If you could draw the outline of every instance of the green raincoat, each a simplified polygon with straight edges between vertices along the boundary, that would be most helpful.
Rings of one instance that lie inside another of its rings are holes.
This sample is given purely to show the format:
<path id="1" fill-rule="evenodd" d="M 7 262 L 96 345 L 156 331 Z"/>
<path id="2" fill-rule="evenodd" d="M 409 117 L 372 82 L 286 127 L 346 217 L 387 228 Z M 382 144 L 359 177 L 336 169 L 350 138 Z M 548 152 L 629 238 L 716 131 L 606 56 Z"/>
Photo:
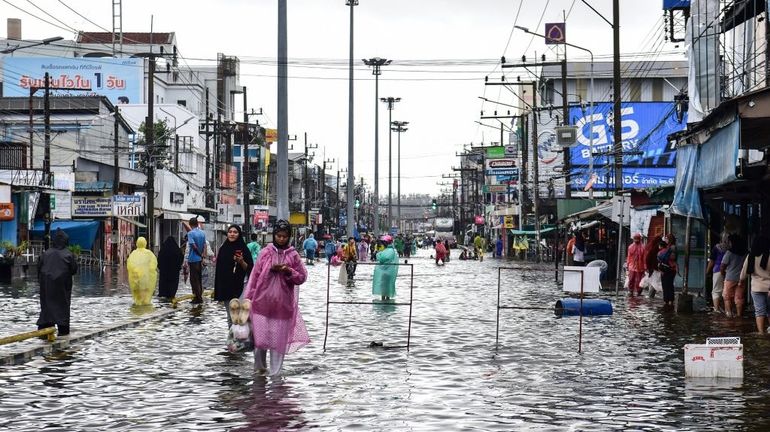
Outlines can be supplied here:
<path id="1" fill-rule="evenodd" d="M 391 298 L 395 297 L 396 291 L 396 280 L 398 269 L 398 265 L 381 265 L 384 264 L 398 264 L 398 256 L 392 244 L 377 254 L 376 259 L 378 264 L 374 270 L 373 283 L 373 288 L 372 293 L 376 296 L 382 296 Z"/>

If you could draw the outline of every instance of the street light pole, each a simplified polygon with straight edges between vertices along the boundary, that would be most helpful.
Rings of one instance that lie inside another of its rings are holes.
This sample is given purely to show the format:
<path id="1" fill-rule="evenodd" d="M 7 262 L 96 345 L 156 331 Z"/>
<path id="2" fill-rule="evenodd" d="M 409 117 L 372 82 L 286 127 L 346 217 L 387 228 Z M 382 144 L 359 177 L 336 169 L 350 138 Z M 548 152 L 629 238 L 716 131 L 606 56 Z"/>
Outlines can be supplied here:
<path id="1" fill-rule="evenodd" d="M 406 132 L 408 128 L 404 127 L 410 123 L 409 122 L 403 121 L 392 121 L 391 126 L 392 124 L 391 130 L 398 133 L 398 140 L 397 163 L 397 218 L 399 230 L 401 229 L 401 201 L 400 184 L 401 180 L 400 169 L 400 163 L 401 159 L 400 154 L 400 137 L 402 132 Z"/>
<path id="2" fill-rule="evenodd" d="M 592 51 L 586 48 L 565 42 L 560 42 L 564 45 L 578 49 L 587 52 L 590 56 L 590 96 L 590 113 L 589 126 L 590 130 L 589 135 L 589 148 L 590 152 L 589 163 L 589 183 L 593 177 L 594 149 L 593 143 L 594 129 L 594 57 Z M 540 37 L 544 39 L 549 39 L 544 35 L 538 34 L 530 31 L 528 28 L 520 26 L 514 26 L 514 27 L 534 36 Z M 589 190 L 589 198 L 593 199 L 593 185 Z M 567 96 L 565 93 L 562 97 L 566 100 Z M 570 187 L 567 184 L 567 189 Z M 567 77 L 563 77 L 564 80 Z"/>
<path id="3" fill-rule="evenodd" d="M 389 127 L 389 151 L 388 162 L 389 170 L 388 195 L 388 207 L 387 230 L 389 231 L 392 225 L 392 132 Z M 398 102 L 402 99 L 399 97 L 387 97 L 379 99 L 386 104 L 389 111 L 389 126 L 392 122 L 392 111 L 396 102 Z"/>
<path id="4" fill-rule="evenodd" d="M 348 142 L 348 168 L 347 189 L 349 195 L 355 186 L 354 165 L 354 70 L 353 66 L 354 44 L 354 6 L 358 5 L 358 0 L 346 0 L 346 5 L 349 6 L 350 12 L 349 65 L 349 113 Z M 353 200 L 348 197 L 346 208 L 346 233 L 349 238 L 353 237 L 355 225 Z"/>
<path id="5" fill-rule="evenodd" d="M 288 78 L 287 15 L 287 0 L 278 0 L 278 29 L 277 76 L 277 105 L 278 117 L 277 121 L 278 131 L 277 189 L 277 219 L 289 220 L 288 166 Z"/>
<path id="6" fill-rule="evenodd" d="M 384 59 L 377 57 L 369 59 L 364 59 L 363 62 L 368 66 L 373 68 L 372 72 L 375 77 L 375 148 L 374 171 L 374 199 L 373 203 L 374 211 L 374 218 L 373 229 L 376 237 L 380 229 L 379 206 L 379 119 L 378 121 L 379 109 L 378 80 L 381 71 L 381 67 L 391 64 L 391 60 Z"/>

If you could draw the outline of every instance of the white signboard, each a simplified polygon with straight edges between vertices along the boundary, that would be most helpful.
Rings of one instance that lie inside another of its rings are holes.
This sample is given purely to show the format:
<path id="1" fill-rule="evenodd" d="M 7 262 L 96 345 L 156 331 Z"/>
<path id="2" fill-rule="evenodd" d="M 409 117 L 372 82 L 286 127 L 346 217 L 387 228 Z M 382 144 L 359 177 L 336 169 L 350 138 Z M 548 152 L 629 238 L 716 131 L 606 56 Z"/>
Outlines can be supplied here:
<path id="1" fill-rule="evenodd" d="M 115 216 L 128 217 L 139 217 L 145 215 L 145 206 L 141 196 L 135 195 L 117 195 L 113 197 L 113 202 L 112 211 Z"/>
<path id="2" fill-rule="evenodd" d="M 55 203 L 52 207 L 52 217 L 55 219 L 69 219 L 72 217 L 71 192 L 57 191 L 52 193 L 51 199 L 53 203 Z"/>
<path id="3" fill-rule="evenodd" d="M 581 280 L 583 285 L 582 292 L 585 293 L 596 293 L 600 292 L 601 285 L 600 282 L 600 267 L 565 266 L 563 276 L 563 290 L 566 292 L 577 293 L 581 293 Z"/>
<path id="4" fill-rule="evenodd" d="M 743 378 L 743 345 L 739 343 L 731 344 L 708 344 L 686 344 L 684 348 L 685 372 L 685 377 L 706 378 Z"/>
<path id="5" fill-rule="evenodd" d="M 500 159 L 487 159 L 485 163 L 486 167 L 486 175 L 519 175 L 519 170 L 517 160 L 513 158 L 502 158 Z"/>
<path id="6" fill-rule="evenodd" d="M 72 196 L 72 217 L 110 217 L 112 214 L 112 201 L 111 197 L 93 196 Z"/>

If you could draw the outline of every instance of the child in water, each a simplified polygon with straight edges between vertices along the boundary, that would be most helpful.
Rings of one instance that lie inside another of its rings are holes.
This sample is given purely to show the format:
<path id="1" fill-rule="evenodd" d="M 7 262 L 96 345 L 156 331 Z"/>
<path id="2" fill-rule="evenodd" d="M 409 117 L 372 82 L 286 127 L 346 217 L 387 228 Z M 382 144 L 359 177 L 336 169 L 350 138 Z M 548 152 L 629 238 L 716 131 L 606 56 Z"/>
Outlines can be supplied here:
<path id="1" fill-rule="evenodd" d="M 298 306 L 299 286 L 305 282 L 307 273 L 299 253 L 289 243 L 291 232 L 291 226 L 286 220 L 278 220 L 273 231 L 273 242 L 262 249 L 249 279 L 244 298 L 251 300 L 251 320 L 254 345 L 255 370 L 263 374 L 266 370 L 267 351 L 270 351 L 270 360 L 269 375 L 277 375 L 281 370 L 284 356 L 297 350 L 310 342 L 309 336 Z"/>

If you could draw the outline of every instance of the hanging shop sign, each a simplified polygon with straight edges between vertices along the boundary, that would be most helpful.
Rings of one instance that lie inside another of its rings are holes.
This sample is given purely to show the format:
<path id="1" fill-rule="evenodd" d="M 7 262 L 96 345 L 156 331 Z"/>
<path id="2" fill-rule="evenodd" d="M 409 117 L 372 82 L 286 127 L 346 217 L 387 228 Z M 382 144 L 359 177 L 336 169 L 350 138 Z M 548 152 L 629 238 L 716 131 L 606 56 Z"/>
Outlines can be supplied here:
<path id="1" fill-rule="evenodd" d="M 512 158 L 502 158 L 500 159 L 489 159 L 485 161 L 485 167 L 486 175 L 519 175 L 519 170 L 516 159 Z"/>
<path id="2" fill-rule="evenodd" d="M 115 216 L 128 217 L 139 217 L 145 215 L 145 206 L 142 201 L 142 197 L 137 195 L 115 195 L 113 199 L 112 211 Z"/>
<path id="3" fill-rule="evenodd" d="M 14 205 L 13 203 L 0 203 L 0 221 L 7 221 L 15 219 Z"/>

